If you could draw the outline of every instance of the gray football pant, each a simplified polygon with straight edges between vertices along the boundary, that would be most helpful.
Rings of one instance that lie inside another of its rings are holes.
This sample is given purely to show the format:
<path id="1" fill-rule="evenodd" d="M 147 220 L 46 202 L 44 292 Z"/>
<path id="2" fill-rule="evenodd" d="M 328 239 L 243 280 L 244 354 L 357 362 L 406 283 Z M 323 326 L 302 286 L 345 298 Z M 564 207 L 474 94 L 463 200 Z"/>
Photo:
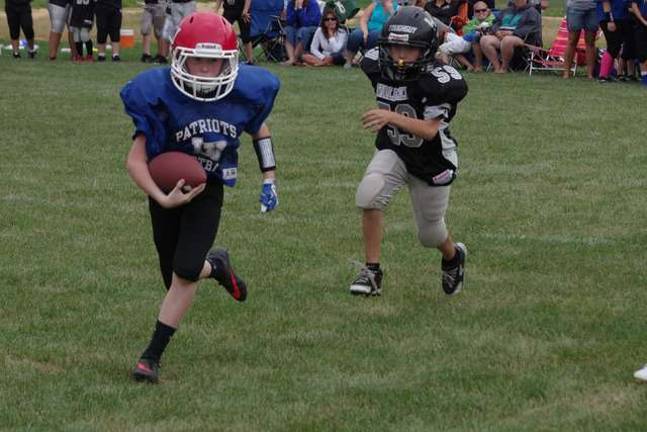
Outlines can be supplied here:
<path id="1" fill-rule="evenodd" d="M 185 3 L 181 3 L 171 2 L 170 5 L 171 14 L 166 16 L 162 33 L 162 35 L 167 41 L 171 42 L 175 35 L 182 19 L 186 16 L 191 14 L 197 10 L 197 1 L 190 1 Z"/>
<path id="2" fill-rule="evenodd" d="M 438 247 L 449 237 L 444 218 L 448 205 L 451 186 L 430 186 L 424 181 L 409 174 L 403 162 L 393 150 L 381 150 L 376 152 L 368 166 L 364 176 L 358 187 L 356 195 L 356 205 L 362 209 L 372 209 L 385 210 L 395 193 L 406 184 L 408 186 L 418 232 L 418 238 L 421 244 L 426 247 Z"/>

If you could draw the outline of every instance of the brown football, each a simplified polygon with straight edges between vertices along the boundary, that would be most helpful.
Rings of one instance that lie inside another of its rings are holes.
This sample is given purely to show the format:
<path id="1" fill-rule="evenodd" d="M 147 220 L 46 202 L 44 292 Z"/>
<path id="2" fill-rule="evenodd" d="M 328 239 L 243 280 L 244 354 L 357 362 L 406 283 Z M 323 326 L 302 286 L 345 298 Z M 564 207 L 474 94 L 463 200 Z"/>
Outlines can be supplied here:
<path id="1" fill-rule="evenodd" d="M 206 173 L 199 161 L 193 156 L 177 151 L 172 151 L 163 153 L 157 156 L 150 161 L 148 166 L 151 177 L 160 188 L 165 192 L 170 192 L 175 186 L 180 179 L 184 179 L 188 186 L 195 187 L 206 182 L 207 178 Z"/>

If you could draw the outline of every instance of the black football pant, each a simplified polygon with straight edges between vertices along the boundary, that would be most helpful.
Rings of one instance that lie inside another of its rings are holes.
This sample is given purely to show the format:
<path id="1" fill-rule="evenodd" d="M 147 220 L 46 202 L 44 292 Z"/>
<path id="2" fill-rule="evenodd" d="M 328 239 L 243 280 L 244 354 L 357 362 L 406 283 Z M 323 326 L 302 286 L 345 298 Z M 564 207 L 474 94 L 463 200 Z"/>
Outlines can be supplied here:
<path id="1" fill-rule="evenodd" d="M 250 33 L 250 23 L 246 22 L 242 17 L 243 10 L 242 7 L 233 9 L 227 8 L 223 8 L 223 16 L 229 23 L 233 25 L 237 20 L 240 33 L 241 42 L 246 43 L 251 42 Z"/>
<path id="2" fill-rule="evenodd" d="M 223 183 L 209 183 L 203 192 L 186 205 L 171 209 L 162 208 L 154 199 L 149 198 L 149 206 L 153 231 L 154 242 L 158 253 L 160 267 L 165 286 L 168 290 L 171 285 L 173 272 L 185 279 L 192 281 L 197 281 L 204 264 L 205 258 L 215 239 L 219 225 L 223 198 Z"/>
<path id="3" fill-rule="evenodd" d="M 121 10 L 108 5 L 105 5 L 100 3 L 95 6 L 95 12 L 97 28 L 97 44 L 105 44 L 109 35 L 111 42 L 115 43 L 120 42 L 120 33 L 122 22 L 122 15 Z"/>
<path id="4" fill-rule="evenodd" d="M 34 36 L 32 12 L 30 4 L 13 5 L 15 4 L 5 3 L 5 9 L 10 36 L 11 40 L 18 40 L 20 35 L 20 30 L 21 28 L 27 40 L 32 40 Z"/>

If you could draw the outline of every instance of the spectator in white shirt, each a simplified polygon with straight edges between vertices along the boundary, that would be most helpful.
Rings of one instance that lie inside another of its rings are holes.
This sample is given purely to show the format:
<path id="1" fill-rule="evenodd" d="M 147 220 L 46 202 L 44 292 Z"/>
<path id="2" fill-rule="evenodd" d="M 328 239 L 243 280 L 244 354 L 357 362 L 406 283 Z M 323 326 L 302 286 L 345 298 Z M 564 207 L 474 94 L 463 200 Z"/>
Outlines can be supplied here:
<path id="1" fill-rule="evenodd" d="M 303 60 L 307 65 L 314 66 L 343 65 L 345 62 L 344 53 L 348 39 L 348 35 L 345 29 L 340 28 L 339 21 L 334 9 L 325 9 L 320 24 L 313 37 L 309 52 L 303 55 Z"/>

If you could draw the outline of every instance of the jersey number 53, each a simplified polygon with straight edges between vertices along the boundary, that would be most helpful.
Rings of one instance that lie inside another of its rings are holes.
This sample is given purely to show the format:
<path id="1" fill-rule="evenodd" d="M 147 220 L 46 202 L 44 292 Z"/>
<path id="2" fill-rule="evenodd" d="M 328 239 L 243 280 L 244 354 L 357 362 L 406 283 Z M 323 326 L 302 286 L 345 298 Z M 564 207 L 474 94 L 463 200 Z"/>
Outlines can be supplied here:
<path id="1" fill-rule="evenodd" d="M 413 148 L 421 147 L 423 143 L 423 139 L 412 134 L 402 132 L 396 127 L 389 124 L 387 127 L 387 134 L 394 145 L 402 145 Z M 417 118 L 416 110 L 408 103 L 396 104 L 393 111 L 406 117 Z M 380 109 L 391 110 L 391 106 L 387 103 L 378 101 L 377 104 Z"/>

